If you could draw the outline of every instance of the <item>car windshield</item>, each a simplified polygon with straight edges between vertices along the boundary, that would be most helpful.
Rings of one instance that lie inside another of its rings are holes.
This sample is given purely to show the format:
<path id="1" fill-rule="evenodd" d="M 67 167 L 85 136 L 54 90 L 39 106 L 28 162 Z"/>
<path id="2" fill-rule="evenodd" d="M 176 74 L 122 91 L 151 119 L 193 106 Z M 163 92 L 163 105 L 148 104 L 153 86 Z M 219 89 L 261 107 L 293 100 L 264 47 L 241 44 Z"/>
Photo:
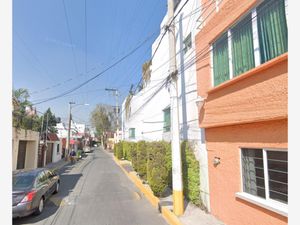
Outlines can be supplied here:
<path id="1" fill-rule="evenodd" d="M 17 175 L 13 176 L 13 189 L 25 189 L 29 187 L 33 184 L 35 177 L 32 175 Z"/>

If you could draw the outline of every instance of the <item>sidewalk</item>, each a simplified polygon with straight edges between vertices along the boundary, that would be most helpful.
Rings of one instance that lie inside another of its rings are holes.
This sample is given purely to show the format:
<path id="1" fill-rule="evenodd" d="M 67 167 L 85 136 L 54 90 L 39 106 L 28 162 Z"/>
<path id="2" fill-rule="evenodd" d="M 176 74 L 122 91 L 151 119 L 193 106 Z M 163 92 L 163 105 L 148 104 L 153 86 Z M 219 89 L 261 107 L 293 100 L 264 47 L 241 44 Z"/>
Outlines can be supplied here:
<path id="1" fill-rule="evenodd" d="M 65 161 L 65 158 L 62 159 L 56 162 L 47 164 L 45 167 L 46 168 L 57 171 L 59 170 L 64 166 L 70 163 L 68 162 L 70 161 Z"/>
<path id="2" fill-rule="evenodd" d="M 165 208 L 163 209 L 164 213 L 167 209 L 167 214 L 171 217 L 172 217 L 168 222 L 173 225 L 173 224 L 180 225 L 193 225 L 197 224 L 206 225 L 224 225 L 224 223 L 220 221 L 212 215 L 202 210 L 198 207 L 190 203 L 185 202 L 186 206 L 185 210 L 184 215 L 177 217 L 173 212 L 173 200 L 171 192 L 167 197 L 161 198 L 159 200 L 159 207 L 157 208 Z M 124 172 L 126 172 L 129 177 L 133 175 L 133 174 L 139 179 L 132 167 L 131 162 L 124 160 L 122 160 L 117 161 L 117 162 Z M 114 157 L 113 153 L 112 153 L 107 150 L 104 150 L 110 155 L 114 158 Z M 146 184 L 143 185 L 147 189 L 150 187 Z M 144 183 L 143 180 L 142 183 Z"/>

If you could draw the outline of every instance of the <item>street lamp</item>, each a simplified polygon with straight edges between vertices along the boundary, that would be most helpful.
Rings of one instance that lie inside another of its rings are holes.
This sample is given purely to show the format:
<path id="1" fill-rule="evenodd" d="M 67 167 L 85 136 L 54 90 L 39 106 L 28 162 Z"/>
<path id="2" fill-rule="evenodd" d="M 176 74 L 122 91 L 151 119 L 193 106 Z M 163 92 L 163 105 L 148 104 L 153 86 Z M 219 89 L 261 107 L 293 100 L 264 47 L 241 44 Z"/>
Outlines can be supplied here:
<path id="1" fill-rule="evenodd" d="M 74 102 L 69 102 L 69 116 L 68 131 L 67 142 L 66 144 L 67 156 L 69 155 L 70 145 L 70 141 L 71 125 L 71 112 L 72 108 L 76 107 L 77 106 L 84 105 L 88 106 L 90 104 L 84 103 L 86 104 L 77 104 Z M 74 105 L 73 107 L 71 106 Z"/>

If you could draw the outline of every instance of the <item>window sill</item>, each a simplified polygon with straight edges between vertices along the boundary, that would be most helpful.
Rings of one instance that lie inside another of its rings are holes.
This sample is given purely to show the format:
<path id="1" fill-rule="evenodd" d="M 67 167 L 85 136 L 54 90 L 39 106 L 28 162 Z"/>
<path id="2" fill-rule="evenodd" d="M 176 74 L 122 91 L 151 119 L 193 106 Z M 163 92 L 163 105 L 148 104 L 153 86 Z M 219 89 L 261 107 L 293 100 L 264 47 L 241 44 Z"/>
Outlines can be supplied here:
<path id="1" fill-rule="evenodd" d="M 241 192 L 239 192 L 235 194 L 236 197 L 252 203 L 261 207 L 269 210 L 279 214 L 283 216 L 288 217 L 288 206 L 285 204 L 278 202 L 272 201 L 268 201 L 264 199 L 251 195 L 247 193 Z"/>
<path id="2" fill-rule="evenodd" d="M 238 82 L 256 74 L 265 70 L 277 64 L 278 63 L 288 60 L 288 52 L 286 52 L 281 55 L 254 68 L 244 73 L 237 76 L 209 89 L 207 93 L 210 94 L 232 85 Z"/>

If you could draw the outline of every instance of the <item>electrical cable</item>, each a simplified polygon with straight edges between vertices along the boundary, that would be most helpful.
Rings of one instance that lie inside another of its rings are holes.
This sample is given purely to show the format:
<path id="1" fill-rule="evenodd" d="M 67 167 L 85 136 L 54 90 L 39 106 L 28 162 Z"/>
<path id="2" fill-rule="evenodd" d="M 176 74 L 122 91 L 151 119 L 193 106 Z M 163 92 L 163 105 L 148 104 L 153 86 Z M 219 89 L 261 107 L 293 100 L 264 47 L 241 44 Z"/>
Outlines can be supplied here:
<path id="1" fill-rule="evenodd" d="M 70 28 L 67 12 L 65 4 L 65 2 L 66 1 L 62 0 L 64 12 L 64 14 L 66 22 L 68 33 L 72 48 L 73 59 L 74 63 L 75 69 L 76 74 L 78 74 L 78 69 L 76 60 L 76 56 L 75 55 L 73 42 L 71 33 Z"/>

